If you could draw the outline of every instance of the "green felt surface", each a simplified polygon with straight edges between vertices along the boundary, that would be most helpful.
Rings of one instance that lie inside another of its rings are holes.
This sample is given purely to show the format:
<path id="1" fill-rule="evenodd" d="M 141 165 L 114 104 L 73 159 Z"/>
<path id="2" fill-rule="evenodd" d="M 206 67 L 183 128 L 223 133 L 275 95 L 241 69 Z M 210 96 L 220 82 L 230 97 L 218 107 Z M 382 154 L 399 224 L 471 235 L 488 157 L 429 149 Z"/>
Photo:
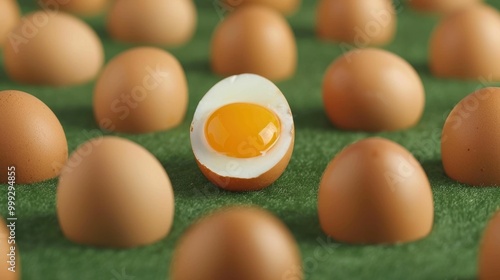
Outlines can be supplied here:
<path id="1" fill-rule="evenodd" d="M 160 242 L 149 246 L 126 250 L 103 249 L 77 245 L 65 239 L 58 226 L 55 201 L 57 180 L 17 187 L 17 239 L 22 261 L 22 279 L 111 279 L 115 280 L 148 279 L 166 279 L 175 243 L 187 227 L 199 217 L 212 210 L 225 205 L 240 204 L 257 204 L 274 213 L 287 224 L 297 240 L 303 256 L 306 279 L 475 279 L 477 273 L 476 262 L 480 237 L 487 220 L 500 205 L 500 188 L 475 188 L 456 183 L 445 176 L 440 160 L 440 134 L 446 115 L 459 100 L 478 87 L 481 83 L 438 79 L 431 76 L 427 66 L 427 49 L 429 34 L 439 18 L 415 13 L 405 6 L 400 9 L 397 39 L 385 48 L 407 59 L 420 73 L 426 88 L 427 104 L 423 118 L 416 127 L 405 131 L 381 133 L 355 133 L 336 130 L 327 121 L 321 102 L 321 85 L 324 70 L 342 51 L 338 45 L 318 41 L 314 34 L 314 1 L 306 0 L 300 12 L 289 18 L 297 38 L 299 53 L 299 68 L 294 78 L 277 84 L 288 99 L 295 119 L 296 131 L 296 144 L 292 159 L 285 173 L 270 187 L 262 191 L 247 193 L 232 193 L 219 190 L 206 180 L 196 166 L 189 142 L 189 125 L 198 102 L 207 90 L 222 78 L 210 73 L 208 61 L 210 37 L 219 19 L 211 1 L 198 1 L 199 23 L 195 38 L 184 47 L 171 50 L 185 67 L 190 89 L 190 101 L 188 113 L 182 125 L 167 132 L 141 135 L 120 135 L 143 145 L 162 162 L 172 181 L 175 193 L 175 223 L 170 235 Z M 435 220 L 432 234 L 426 239 L 409 244 L 389 246 L 355 246 L 336 243 L 328 239 L 320 230 L 317 214 L 317 191 L 321 175 L 329 161 L 346 145 L 360 139 L 375 135 L 386 137 L 398 142 L 411 151 L 422 164 L 431 181 L 435 203 Z M 59 118 L 65 130 L 70 152 L 89 138 L 102 134 L 94 122 L 91 105 L 93 82 L 76 87 L 62 88 L 27 86 L 10 82 L 0 67 L 0 89 L 18 89 L 34 94 L 48 105 Z M 102 38 L 106 51 L 107 60 L 132 46 L 111 41 L 105 31 L 103 18 L 88 20 Z M 0 189 L 0 214 L 6 217 L 6 189 L 4 184 Z M 23 8 L 26 12 L 34 7 L 25 3 Z M 500 8 L 500 1 L 489 2 Z"/>

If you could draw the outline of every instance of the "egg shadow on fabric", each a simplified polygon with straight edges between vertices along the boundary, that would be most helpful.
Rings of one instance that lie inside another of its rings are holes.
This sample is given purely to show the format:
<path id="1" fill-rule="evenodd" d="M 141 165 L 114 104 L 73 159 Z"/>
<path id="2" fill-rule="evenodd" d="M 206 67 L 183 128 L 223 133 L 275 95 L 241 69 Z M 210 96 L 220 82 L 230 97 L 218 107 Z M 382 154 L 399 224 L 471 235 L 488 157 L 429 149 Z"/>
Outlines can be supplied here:
<path id="1" fill-rule="evenodd" d="M 103 24 L 96 24 L 91 26 L 94 30 L 101 40 L 106 39 L 111 39 L 111 38 L 107 30 L 106 24 L 105 23 Z"/>
<path id="2" fill-rule="evenodd" d="M 442 164 L 441 160 L 431 160 L 427 161 L 422 161 L 421 164 L 431 183 L 432 188 L 433 187 L 441 185 L 447 185 L 454 182 L 454 181 L 447 176 L 442 165 Z"/>
<path id="3" fill-rule="evenodd" d="M 304 128 L 323 130 L 339 130 L 331 124 L 329 120 L 324 111 L 323 107 L 319 107 L 317 108 L 310 108 L 306 110 L 296 110 L 294 111 L 292 107 L 292 109 L 295 127 L 299 129 Z"/>
<path id="4" fill-rule="evenodd" d="M 59 225 L 56 214 L 44 214 L 27 217 L 22 216 L 18 217 L 20 222 L 16 223 L 17 240 L 18 240 L 22 258 L 22 252 L 27 252 L 36 250 L 42 248 L 67 247 L 73 245 L 73 243 L 64 237 Z M 38 234 L 33 234 L 34 231 Z"/>
<path id="5" fill-rule="evenodd" d="M 317 39 L 316 34 L 314 27 L 303 25 L 299 26 L 294 26 L 292 27 L 294 34 L 297 39 L 312 39 L 316 40 Z"/>
<path id="6" fill-rule="evenodd" d="M 209 59 L 204 58 L 200 58 L 198 59 L 194 59 L 187 61 L 182 62 L 182 65 L 185 71 L 185 72 L 190 73 L 188 72 L 207 74 L 213 74 L 210 63 Z"/>
<path id="7" fill-rule="evenodd" d="M 325 240 L 329 238 L 323 232 L 320 227 L 318 215 L 316 209 L 309 211 L 303 211 L 288 209 L 284 210 L 280 210 L 279 213 L 280 218 L 287 226 L 290 229 L 298 243 L 305 243 L 314 244 L 318 242 L 318 240 Z"/>
<path id="8" fill-rule="evenodd" d="M 70 106 L 58 107 L 52 108 L 52 110 L 60 121 L 64 129 L 71 128 L 75 128 L 84 129 L 88 130 L 99 129 L 99 128 L 94 118 L 93 111 L 90 105 L 89 106 L 83 105 L 76 106 Z"/>
<path id="9" fill-rule="evenodd" d="M 9 78 L 7 74 L 5 69 L 5 65 L 3 60 L 4 59 L 0 58 L 0 81 L 2 83 L 10 83 L 12 82 Z M 1 51 L 0 50 L 0 57 L 4 54 Z"/>
<path id="10" fill-rule="evenodd" d="M 217 194 L 221 192 L 219 188 L 208 181 L 199 169 L 194 158 L 190 159 L 185 159 L 171 163 L 167 161 L 161 161 L 162 165 L 168 173 L 176 197 L 189 198 L 204 198 L 213 194 Z"/>
<path id="11" fill-rule="evenodd" d="M 432 76 L 432 71 L 431 73 L 430 67 L 427 61 L 420 61 L 418 62 L 410 62 L 411 66 L 420 74 L 418 75 L 428 76 Z"/>
<path id="12" fill-rule="evenodd" d="M 170 163 L 167 161 L 162 161 L 162 165 L 168 173 L 176 197 L 198 200 L 215 199 L 223 198 L 232 200 L 235 199 L 244 204 L 253 204 L 252 199 L 244 194 L 254 194 L 268 191 L 272 191 L 273 186 L 257 191 L 230 191 L 219 187 L 206 178 L 201 171 L 194 159 L 184 159 L 180 164 L 178 161 Z"/>

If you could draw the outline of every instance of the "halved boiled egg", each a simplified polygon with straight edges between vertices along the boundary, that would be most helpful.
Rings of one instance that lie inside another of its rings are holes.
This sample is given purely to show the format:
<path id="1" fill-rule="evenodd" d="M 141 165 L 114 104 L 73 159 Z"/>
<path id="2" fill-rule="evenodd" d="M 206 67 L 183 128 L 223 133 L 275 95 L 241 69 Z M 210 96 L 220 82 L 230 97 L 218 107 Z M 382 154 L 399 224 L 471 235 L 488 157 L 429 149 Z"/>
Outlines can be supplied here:
<path id="1" fill-rule="evenodd" d="M 291 157 L 294 141 L 294 125 L 291 110 L 285 97 L 275 84 L 267 79 L 256 74 L 244 74 L 229 77 L 219 82 L 208 91 L 197 106 L 191 126 L 191 146 L 197 162 L 203 174 L 213 183 L 221 188 L 233 191 L 246 191 L 262 189 L 270 185 L 279 178 L 284 171 Z"/>

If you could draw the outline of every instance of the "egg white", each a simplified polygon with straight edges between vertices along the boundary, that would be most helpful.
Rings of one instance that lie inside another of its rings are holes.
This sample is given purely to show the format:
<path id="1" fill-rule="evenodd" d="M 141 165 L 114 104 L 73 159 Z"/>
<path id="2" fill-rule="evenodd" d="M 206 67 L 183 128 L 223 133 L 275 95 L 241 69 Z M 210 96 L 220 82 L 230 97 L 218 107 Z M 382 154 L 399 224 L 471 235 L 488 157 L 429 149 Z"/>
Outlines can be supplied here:
<path id="1" fill-rule="evenodd" d="M 194 155 L 200 163 L 216 174 L 224 177 L 248 179 L 255 178 L 270 170 L 285 156 L 294 138 L 294 126 L 292 114 L 288 103 L 285 97 L 274 83 L 263 77 L 253 74 L 243 74 L 229 77 L 224 79 L 212 87 L 205 95 L 197 106 L 191 126 L 191 143 Z M 229 157 L 218 152 L 212 148 L 206 140 L 204 128 L 207 120 L 212 113 L 223 106 L 232 103 L 253 103 L 264 107 L 275 113 L 280 121 L 281 128 L 279 137 L 273 147 L 261 156 L 249 158 L 241 158 Z"/>

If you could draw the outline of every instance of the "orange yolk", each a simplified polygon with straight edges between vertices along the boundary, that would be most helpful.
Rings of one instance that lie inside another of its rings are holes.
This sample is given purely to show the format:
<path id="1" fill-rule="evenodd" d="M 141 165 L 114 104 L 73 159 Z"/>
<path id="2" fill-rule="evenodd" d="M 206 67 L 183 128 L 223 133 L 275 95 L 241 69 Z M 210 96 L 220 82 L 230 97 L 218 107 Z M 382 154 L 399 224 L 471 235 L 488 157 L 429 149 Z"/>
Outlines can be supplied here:
<path id="1" fill-rule="evenodd" d="M 280 121 L 275 113 L 266 108 L 256 104 L 246 103 L 233 103 L 224 106 L 214 111 L 207 120 L 205 127 L 205 136 L 209 145 L 218 152 L 230 157 L 241 158 L 250 158 L 260 156 L 270 149 L 277 141 L 279 137 L 281 128 Z"/>

